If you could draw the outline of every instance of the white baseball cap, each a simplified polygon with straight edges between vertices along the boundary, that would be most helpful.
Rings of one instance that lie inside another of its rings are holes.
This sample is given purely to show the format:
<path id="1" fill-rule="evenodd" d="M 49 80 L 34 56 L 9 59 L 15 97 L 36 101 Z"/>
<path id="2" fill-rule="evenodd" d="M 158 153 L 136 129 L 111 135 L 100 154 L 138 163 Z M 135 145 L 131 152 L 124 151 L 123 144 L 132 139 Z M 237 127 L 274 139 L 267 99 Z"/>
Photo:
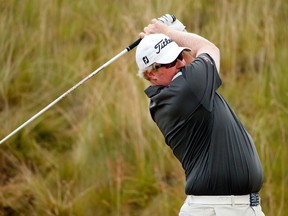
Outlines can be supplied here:
<path id="1" fill-rule="evenodd" d="M 136 52 L 136 62 L 140 71 L 144 71 L 145 69 L 155 63 L 163 64 L 167 64 L 173 62 L 178 56 L 182 51 L 191 51 L 191 49 L 187 47 L 180 47 L 172 40 L 167 36 L 163 34 L 151 34 L 149 35 L 145 35 L 145 36 L 141 41 L 138 46 Z"/>

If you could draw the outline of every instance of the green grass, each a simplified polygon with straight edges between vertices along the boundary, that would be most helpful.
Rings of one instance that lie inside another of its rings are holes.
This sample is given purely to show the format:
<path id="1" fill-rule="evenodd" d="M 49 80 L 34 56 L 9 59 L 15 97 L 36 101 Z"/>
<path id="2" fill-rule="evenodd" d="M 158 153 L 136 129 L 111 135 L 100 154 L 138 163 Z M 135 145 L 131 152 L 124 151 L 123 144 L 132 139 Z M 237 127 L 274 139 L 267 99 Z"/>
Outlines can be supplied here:
<path id="1" fill-rule="evenodd" d="M 262 0 L 228 1 L 178 1 L 151 0 L 141 2 L 137 1 L 115 1 L 22 0 L 0 0 L 0 122 L 1 126 L 0 137 L 2 138 L 67 90 L 137 39 L 139 33 L 152 18 L 167 13 L 175 14 L 186 26 L 188 30 L 204 36 L 216 44 L 221 49 L 221 75 L 223 84 L 220 90 L 244 123 L 253 137 L 260 156 L 265 174 L 265 180 L 261 192 L 263 209 L 267 216 L 284 216 L 288 214 L 285 204 L 288 192 L 287 185 L 288 177 L 286 164 L 287 150 L 288 107 L 287 36 L 288 3 L 283 0 L 277 1 Z M 165 144 L 159 131 L 150 118 L 148 110 L 148 100 L 142 91 L 148 84 L 136 76 L 137 70 L 133 50 L 109 66 L 11 138 L 0 147 L 0 215 L 104 215 L 122 216 L 177 215 L 184 200 L 184 176 L 181 166 Z"/>

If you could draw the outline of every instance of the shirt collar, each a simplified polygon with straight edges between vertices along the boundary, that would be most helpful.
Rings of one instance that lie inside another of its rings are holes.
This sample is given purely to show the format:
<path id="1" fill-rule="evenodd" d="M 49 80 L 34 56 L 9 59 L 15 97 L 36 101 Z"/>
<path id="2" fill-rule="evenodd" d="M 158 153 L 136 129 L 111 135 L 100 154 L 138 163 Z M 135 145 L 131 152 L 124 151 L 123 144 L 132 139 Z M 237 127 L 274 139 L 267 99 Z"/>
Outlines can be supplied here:
<path id="1" fill-rule="evenodd" d="M 182 73 L 180 70 L 178 73 L 176 73 L 172 79 L 172 81 L 183 74 Z"/>
<path id="2" fill-rule="evenodd" d="M 165 86 L 157 85 L 153 86 L 150 86 L 144 91 L 149 98 L 150 98 L 159 93 Z"/>

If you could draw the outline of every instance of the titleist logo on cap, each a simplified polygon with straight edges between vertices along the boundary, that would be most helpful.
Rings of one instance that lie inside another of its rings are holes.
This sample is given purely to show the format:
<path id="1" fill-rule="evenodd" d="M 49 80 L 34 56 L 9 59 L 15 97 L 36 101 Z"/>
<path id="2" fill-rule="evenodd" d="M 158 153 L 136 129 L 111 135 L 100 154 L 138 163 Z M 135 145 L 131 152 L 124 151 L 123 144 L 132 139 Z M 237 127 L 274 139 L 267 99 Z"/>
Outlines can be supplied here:
<path id="1" fill-rule="evenodd" d="M 153 47 L 157 50 L 156 53 L 157 54 L 159 54 L 163 48 L 167 46 L 169 43 L 173 42 L 173 40 L 166 38 L 161 40 Z"/>

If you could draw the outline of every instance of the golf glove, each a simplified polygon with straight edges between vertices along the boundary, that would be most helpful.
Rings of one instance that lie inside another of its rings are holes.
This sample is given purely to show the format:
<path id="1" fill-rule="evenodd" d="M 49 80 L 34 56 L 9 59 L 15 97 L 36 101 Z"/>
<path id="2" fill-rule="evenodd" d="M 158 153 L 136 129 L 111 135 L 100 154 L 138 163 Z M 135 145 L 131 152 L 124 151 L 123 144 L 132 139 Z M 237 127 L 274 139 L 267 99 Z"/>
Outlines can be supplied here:
<path id="1" fill-rule="evenodd" d="M 173 29 L 180 31 L 186 31 L 185 28 L 185 27 L 174 15 L 166 14 L 162 16 L 157 19 Z"/>

